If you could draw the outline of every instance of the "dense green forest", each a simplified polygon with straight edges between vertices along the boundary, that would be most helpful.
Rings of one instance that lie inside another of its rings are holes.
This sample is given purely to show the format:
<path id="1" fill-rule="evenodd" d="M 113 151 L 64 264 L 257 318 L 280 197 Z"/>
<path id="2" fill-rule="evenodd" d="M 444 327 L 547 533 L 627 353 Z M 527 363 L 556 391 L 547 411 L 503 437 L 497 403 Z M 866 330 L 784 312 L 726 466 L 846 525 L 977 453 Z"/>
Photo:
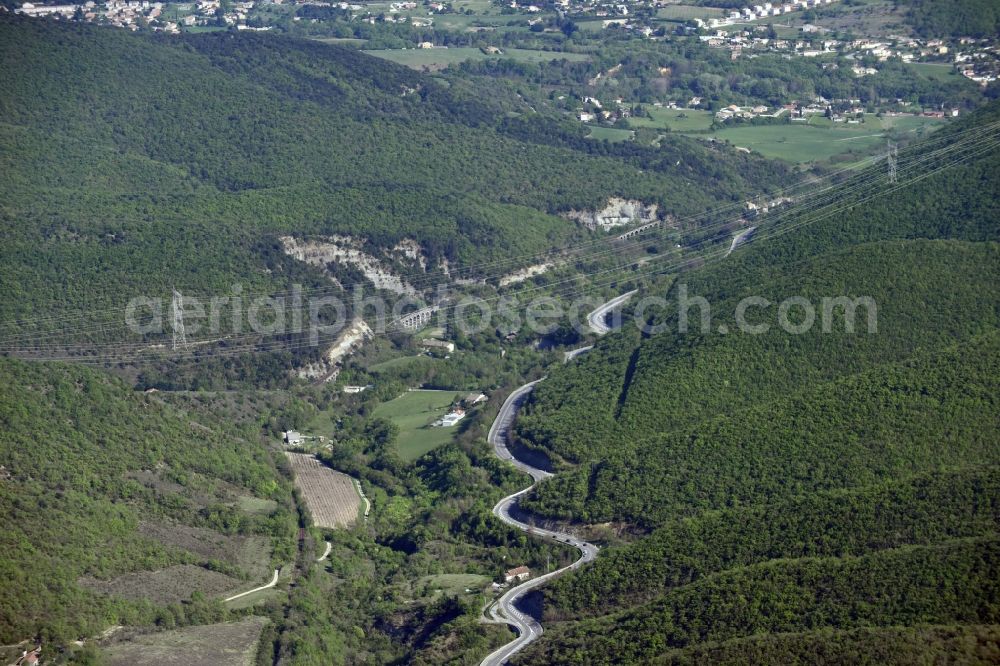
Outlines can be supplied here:
<path id="1" fill-rule="evenodd" d="M 568 565 L 573 552 L 564 546 L 534 539 L 491 518 L 490 509 L 498 498 L 520 487 L 522 476 L 496 459 L 483 439 L 494 409 L 479 409 L 466 419 L 453 441 L 412 462 L 401 461 L 395 446 L 396 428 L 389 422 L 371 415 L 376 404 L 397 394 L 381 393 L 403 385 L 386 381 L 385 386 L 358 395 L 345 394 L 331 384 L 321 388 L 299 386 L 287 391 L 267 392 L 254 398 L 252 393 L 196 392 L 164 394 L 165 399 L 191 412 L 213 414 L 276 432 L 290 426 L 311 423 L 307 431 L 330 437 L 330 448 L 318 453 L 326 463 L 359 479 L 373 507 L 370 516 L 353 530 L 306 530 L 294 585 L 289 588 L 287 606 L 276 599 L 256 606 L 254 612 L 271 617 L 273 630 L 262 642 L 266 656 L 275 655 L 281 663 L 308 664 L 395 663 L 474 663 L 510 636 L 505 628 L 481 623 L 482 589 L 514 560 L 538 569 Z M 439 594 L 433 582 L 455 576 L 471 578 L 469 590 Z M 322 540 L 331 543 L 331 555 L 320 565 L 307 554 L 322 551 Z"/>
<path id="2" fill-rule="evenodd" d="M 603 442 L 640 439 L 688 423 L 801 391 L 806 382 L 828 381 L 865 370 L 873 364 L 900 362 L 918 349 L 944 346 L 996 327 L 996 245 L 986 242 L 998 239 L 996 189 L 1000 176 L 995 150 L 931 177 L 918 188 L 892 193 L 866 204 L 862 212 L 852 208 L 750 248 L 701 270 L 685 273 L 665 295 L 666 309 L 652 321 L 665 327 L 663 333 L 642 339 L 633 325 L 597 345 L 603 353 L 590 355 L 556 373 L 538 389 L 518 427 L 526 441 L 539 443 L 568 460 L 583 460 L 604 452 Z M 761 309 L 760 320 L 773 324 L 765 335 L 714 335 L 719 324 L 736 330 L 733 320 L 736 303 L 748 295 L 761 295 L 776 303 L 795 294 L 816 302 L 817 311 L 823 296 L 869 296 L 877 303 L 878 334 L 865 334 L 865 310 L 860 308 L 857 324 L 861 334 L 847 332 L 839 320 L 825 333 L 819 325 L 800 335 L 788 335 L 777 326 L 776 307 Z M 700 333 L 699 307 L 691 307 L 691 332 L 681 335 L 677 319 L 678 292 L 683 284 L 690 298 L 703 297 L 710 303 L 711 331 Z M 978 122 L 994 119 L 999 108 L 993 104 Z M 941 289 L 942 277 L 950 289 Z"/>
<path id="3" fill-rule="evenodd" d="M 996 463 L 1000 454 L 996 434 L 999 424 L 996 418 L 997 335 L 979 337 L 955 350 L 915 356 L 898 367 L 887 364 L 841 380 L 812 384 L 788 398 L 761 398 L 761 403 L 661 435 L 618 444 L 613 452 L 543 485 L 530 507 L 561 517 L 597 522 L 620 518 L 646 527 L 660 523 L 665 517 L 826 489 L 857 486 L 914 471 L 961 464 L 962 460 Z M 776 391 L 796 391 L 779 385 Z M 879 442 L 896 442 L 891 448 Z"/>
<path id="4" fill-rule="evenodd" d="M 734 661 L 739 650 L 791 660 L 885 649 L 909 635 L 931 654 L 965 655 L 969 661 L 989 662 L 1000 600 L 995 584 L 1000 423 L 997 419 L 1000 369 L 997 155 L 996 148 L 921 183 L 782 235 L 756 242 L 726 259 L 679 276 L 669 284 L 664 306 L 646 319 L 666 330 L 644 335 L 629 324 L 575 364 L 558 369 L 536 389 L 516 429 L 524 445 L 547 452 L 561 471 L 522 504 L 536 513 L 564 520 L 627 525 L 639 540 L 607 549 L 596 564 L 557 581 L 544 592 L 544 613 L 555 629 L 521 658 L 526 663 L 597 663 L 659 659 L 670 664 L 702 659 Z M 870 296 L 877 305 L 877 330 L 866 329 L 863 307 L 852 333 L 839 320 L 793 335 L 776 326 L 776 303 L 795 295 L 818 305 L 824 295 Z M 718 325 L 737 331 L 733 315 L 737 301 L 754 294 L 773 302 L 756 320 L 772 323 L 765 333 L 720 335 Z M 697 305 L 691 314 L 692 331 L 680 331 L 678 292 L 682 287 L 711 305 L 711 328 L 701 331 Z M 993 105 L 968 123 L 990 123 L 1000 109 Z"/>
<path id="5" fill-rule="evenodd" d="M 884 627 L 837 631 L 823 630 L 808 632 L 762 635 L 683 650 L 671 651 L 650 663 L 676 665 L 705 663 L 720 664 L 768 663 L 811 664 L 824 662 L 847 663 L 869 666 L 901 666 L 925 661 L 936 662 L 953 661 L 971 664 L 992 664 L 1000 659 L 1000 625 L 930 626 L 924 625 L 916 628 L 898 627 Z"/>
<path id="6" fill-rule="evenodd" d="M 666 650 L 760 634 L 777 634 L 831 626 L 846 629 L 879 626 L 938 624 L 996 624 L 1000 613 L 1000 543 L 994 536 L 982 539 L 959 539 L 941 545 L 898 548 L 855 557 L 781 559 L 719 573 L 667 593 L 658 601 L 600 619 L 581 622 L 569 628 L 557 627 L 549 640 L 530 648 L 530 658 L 542 663 L 632 663 L 658 655 Z"/>
<path id="7" fill-rule="evenodd" d="M 622 608 L 653 599 L 666 591 L 729 568 L 762 562 L 777 557 L 854 556 L 910 544 L 931 544 L 954 538 L 985 536 L 997 532 L 1000 515 L 1000 474 L 996 467 L 931 472 L 853 489 L 804 494 L 767 504 L 707 511 L 690 518 L 669 518 L 648 537 L 633 545 L 611 550 L 593 566 L 571 578 L 555 581 L 548 590 L 552 604 L 548 611 L 554 620 L 600 614 L 610 608 Z"/>
<path id="8" fill-rule="evenodd" d="M 369 416 L 375 392 L 358 399 L 335 390 L 300 387 L 290 392 L 136 392 L 119 380 L 85 367 L 1 360 L 0 514 L 4 525 L 0 546 L 5 554 L 0 595 L 0 639 L 6 646 L 29 638 L 42 641 L 47 659 L 96 664 L 93 638 L 119 623 L 140 632 L 219 622 L 253 614 L 271 619 L 258 652 L 262 660 L 275 655 L 284 663 L 315 664 L 406 661 L 432 664 L 477 659 L 505 640 L 506 630 L 480 623 L 481 589 L 513 560 L 539 568 L 568 564 L 573 554 L 565 547 L 535 540 L 490 518 L 492 502 L 521 484 L 520 474 L 499 463 L 482 440 L 490 411 L 469 419 L 456 441 L 406 465 L 395 454 L 392 425 Z M 359 478 L 373 507 L 370 517 L 355 530 L 305 530 L 296 541 L 296 528 L 309 522 L 299 503 L 293 503 L 291 476 L 282 456 L 266 444 L 305 413 L 313 418 L 319 408 L 342 416 L 324 432 L 334 440 L 326 462 Z M 278 566 L 283 570 L 279 592 L 247 609 L 227 608 L 219 598 L 262 584 Z M 458 574 L 478 580 L 474 594 L 437 594 L 432 581 Z M 332 550 L 323 565 L 313 562 L 325 539 Z M 78 651 L 71 642 L 83 639 L 88 644 Z"/>
<path id="9" fill-rule="evenodd" d="M 278 257 L 277 235 L 317 236 L 343 234 L 358 237 L 377 257 L 404 238 L 416 238 L 434 271 L 440 259 L 458 263 L 496 259 L 563 246 L 580 231 L 553 213 L 600 205 L 612 194 L 659 203 L 663 213 L 695 211 L 783 181 L 783 168 L 737 152 L 677 138 L 656 149 L 582 155 L 579 144 L 549 145 L 506 134 L 501 123 L 509 114 L 531 114 L 522 102 L 468 82 L 450 84 L 345 48 L 266 35 L 213 34 L 163 38 L 89 26 L 25 20 L 6 15 L 0 19 L 0 59 L 4 64 L 0 105 L 4 150 L 2 275 L 7 291 L 1 318 L 29 319 L 38 313 L 108 307 L 139 291 L 202 293 L 229 288 L 235 281 L 262 291 L 287 287 L 294 277 Z"/>
<path id="10" fill-rule="evenodd" d="M 896 4 L 907 4 L 911 6 L 907 13 L 907 18 L 918 35 L 930 38 L 955 37 L 974 37 L 978 38 L 995 37 L 1000 31 L 1000 7 L 990 0 L 910 0 L 906 2 L 896 0 Z"/>

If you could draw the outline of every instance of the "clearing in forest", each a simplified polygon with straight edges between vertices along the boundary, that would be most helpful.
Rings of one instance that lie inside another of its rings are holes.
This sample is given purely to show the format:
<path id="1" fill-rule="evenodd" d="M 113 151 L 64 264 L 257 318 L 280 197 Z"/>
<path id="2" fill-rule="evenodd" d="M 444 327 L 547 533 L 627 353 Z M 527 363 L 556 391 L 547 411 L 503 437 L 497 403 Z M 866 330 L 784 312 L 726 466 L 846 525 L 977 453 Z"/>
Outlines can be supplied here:
<path id="1" fill-rule="evenodd" d="M 295 485 L 300 491 L 311 514 L 313 523 L 316 527 L 325 528 L 347 527 L 355 523 L 358 517 L 360 498 L 354 487 L 351 477 L 323 465 L 314 455 L 286 452 L 294 475 Z"/>

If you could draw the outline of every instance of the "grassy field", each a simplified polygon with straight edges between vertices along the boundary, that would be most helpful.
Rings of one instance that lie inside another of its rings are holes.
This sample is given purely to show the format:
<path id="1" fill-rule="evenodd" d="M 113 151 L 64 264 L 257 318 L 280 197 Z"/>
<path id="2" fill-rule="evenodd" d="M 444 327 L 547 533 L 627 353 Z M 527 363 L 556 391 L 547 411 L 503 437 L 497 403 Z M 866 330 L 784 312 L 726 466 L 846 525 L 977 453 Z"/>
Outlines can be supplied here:
<path id="1" fill-rule="evenodd" d="M 626 141 L 630 140 L 634 133 L 630 130 L 596 126 L 589 126 L 590 132 L 587 138 L 602 140 L 607 140 L 614 143 Z"/>
<path id="2" fill-rule="evenodd" d="M 468 9 L 473 10 L 477 16 L 482 17 L 482 15 L 490 13 L 494 9 L 493 4 L 490 0 L 457 0 L 451 4 L 453 8 L 459 14 L 463 13 Z M 504 16 L 504 18 L 509 18 L 509 16 Z"/>
<path id="3" fill-rule="evenodd" d="M 952 80 L 959 75 L 951 64 L 943 63 L 909 63 L 909 66 L 922 76 L 928 79 L 938 81 L 947 81 Z"/>
<path id="4" fill-rule="evenodd" d="M 503 32 L 511 30 L 526 30 L 526 26 L 511 26 L 510 23 L 520 23 L 524 21 L 525 16 L 509 15 L 485 15 L 481 13 L 474 15 L 466 15 L 458 13 L 454 14 L 435 15 L 433 19 L 435 28 L 460 32 L 475 31 L 485 28 L 495 32 Z"/>
<path id="5" fill-rule="evenodd" d="M 877 118 L 869 114 L 865 123 L 854 125 L 835 123 L 820 117 L 813 117 L 808 124 L 802 123 L 762 126 L 740 126 L 723 129 L 713 133 L 714 138 L 730 141 L 735 146 L 748 148 L 765 156 L 800 163 L 823 161 L 835 156 L 851 152 L 871 154 L 884 144 L 889 130 L 911 133 L 930 131 L 942 125 L 943 120 L 910 116 Z"/>
<path id="6" fill-rule="evenodd" d="M 432 364 L 439 361 L 438 359 L 424 355 L 416 356 L 404 356 L 390 359 L 372 365 L 368 367 L 369 372 L 377 373 L 409 366 L 417 364 Z"/>
<path id="7" fill-rule="evenodd" d="M 329 410 L 320 411 L 317 415 L 301 428 L 301 432 L 308 435 L 330 437 L 334 431 L 338 429 L 337 420 L 339 417 L 337 410 Z"/>
<path id="8" fill-rule="evenodd" d="M 864 127 L 864 132 L 844 131 L 816 127 L 803 124 L 729 128 L 713 133 L 717 139 L 727 140 L 736 146 L 748 148 L 767 157 L 802 163 L 826 160 L 836 155 L 854 150 L 868 152 L 884 142 L 883 131 L 877 127 Z"/>
<path id="9" fill-rule="evenodd" d="M 649 127 L 663 129 L 669 129 L 675 132 L 687 132 L 708 130 L 713 122 L 714 115 L 710 111 L 691 109 L 670 109 L 648 105 L 644 105 L 644 108 L 653 118 L 635 117 L 628 120 L 633 127 Z"/>
<path id="10" fill-rule="evenodd" d="M 603 20 L 579 20 L 577 25 L 581 32 L 594 33 L 604 30 Z"/>
<path id="11" fill-rule="evenodd" d="M 474 593 L 480 593 L 492 580 L 487 576 L 475 574 L 438 574 L 425 576 L 414 581 L 411 585 L 411 593 L 414 598 L 420 597 L 455 596 L 466 594 L 465 590 L 469 589 Z"/>
<path id="12" fill-rule="evenodd" d="M 395 399 L 379 405 L 374 412 L 375 416 L 388 419 L 399 427 L 397 445 L 400 457 L 404 460 L 411 461 L 430 451 L 452 440 L 456 428 L 431 427 L 430 424 L 446 413 L 448 408 L 460 394 L 452 391 L 410 391 Z"/>
<path id="13" fill-rule="evenodd" d="M 261 617 L 249 617 L 238 622 L 196 626 L 142 635 L 104 649 L 109 666 L 186 666 L 190 664 L 212 664 L 216 666 L 250 666 L 254 663 L 260 634 L 268 620 Z"/>
<path id="14" fill-rule="evenodd" d="M 660 8 L 656 14 L 657 18 L 680 21 L 684 21 L 696 18 L 700 18 L 704 19 L 723 16 L 725 12 L 722 9 L 713 7 L 705 7 L 681 4 L 673 4 Z"/>
<path id="15" fill-rule="evenodd" d="M 369 40 L 361 38 L 346 38 L 324 37 L 317 37 L 313 40 L 325 43 L 338 45 L 349 46 L 353 45 L 358 46 L 365 44 Z"/>
<path id="16" fill-rule="evenodd" d="M 227 30 L 227 28 L 218 26 L 200 26 L 197 25 L 193 26 L 186 26 L 183 30 L 184 33 L 196 33 L 219 32 Z"/>
<path id="17" fill-rule="evenodd" d="M 901 3 L 894 0 L 863 0 L 863 8 L 859 2 L 845 3 L 835 3 L 825 8 L 807 21 L 807 12 L 798 11 L 781 16 L 781 22 L 789 24 L 797 29 L 807 22 L 832 31 L 842 31 L 874 38 L 883 37 L 894 34 L 904 34 L 909 31 L 905 24 L 905 15 L 908 10 L 908 3 Z M 771 19 L 761 19 L 760 23 L 767 22 Z"/>
<path id="18" fill-rule="evenodd" d="M 577 61 L 587 60 L 589 56 L 581 54 L 522 49 L 504 49 L 503 54 L 485 54 L 480 49 L 472 47 L 458 47 L 454 48 L 368 50 L 366 53 L 417 69 L 426 67 L 432 69 L 441 68 L 469 60 L 481 60 L 503 58 L 508 58 L 524 62 L 545 62 L 562 59 Z"/>
<path id="19" fill-rule="evenodd" d="M 153 539 L 169 546 L 181 548 L 202 558 L 206 561 L 215 560 L 221 561 L 237 566 L 253 579 L 264 578 L 270 571 L 270 559 L 271 553 L 269 539 L 257 536 L 224 535 L 209 529 L 187 526 L 168 521 L 140 522 L 139 533 L 145 537 Z M 274 501 L 253 499 L 258 502 L 269 502 L 274 505 Z"/>
<path id="20" fill-rule="evenodd" d="M 167 21 L 176 21 L 185 16 L 192 13 L 193 5 L 192 3 L 170 3 L 164 5 L 162 10 L 161 19 Z"/>
<path id="21" fill-rule="evenodd" d="M 238 598 L 231 601 L 226 601 L 225 606 L 227 609 L 236 610 L 248 608 L 264 603 L 270 600 L 276 600 L 282 597 L 286 591 L 275 588 L 268 588 Z"/>
<path id="22" fill-rule="evenodd" d="M 237 498 L 237 507 L 246 513 L 268 515 L 274 512 L 277 508 L 277 503 L 273 500 L 254 497 L 252 496 L 242 495 Z"/>

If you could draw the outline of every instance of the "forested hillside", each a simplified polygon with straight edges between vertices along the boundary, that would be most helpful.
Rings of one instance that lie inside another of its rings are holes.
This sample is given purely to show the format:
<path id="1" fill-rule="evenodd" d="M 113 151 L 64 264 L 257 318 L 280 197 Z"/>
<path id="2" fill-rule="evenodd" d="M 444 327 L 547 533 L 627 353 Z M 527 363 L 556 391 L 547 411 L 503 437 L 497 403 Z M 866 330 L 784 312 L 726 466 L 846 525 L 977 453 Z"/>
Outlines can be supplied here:
<path id="1" fill-rule="evenodd" d="M 651 317 L 666 330 L 642 336 L 630 325 L 539 385 L 517 428 L 525 445 L 548 452 L 563 470 L 522 504 L 536 513 L 568 520 L 623 523 L 648 534 L 634 543 L 606 550 L 597 563 L 555 582 L 545 593 L 545 613 L 555 628 L 522 658 L 529 663 L 596 663 L 649 660 L 739 662 L 743 649 L 766 660 L 815 660 L 817 655 L 881 654 L 908 637 L 931 653 L 984 664 L 992 659 L 1000 605 L 996 579 L 998 522 L 997 467 L 1000 462 L 1000 299 L 1000 228 L 996 226 L 1000 160 L 994 149 L 923 182 L 774 238 L 765 237 L 726 259 L 676 277 L 666 295 L 667 305 Z M 819 307 L 823 296 L 870 297 L 877 306 L 877 326 L 869 330 L 864 306 L 857 309 L 854 332 L 845 331 L 842 317 L 794 335 L 776 325 L 776 304 L 795 295 Z M 735 304 L 751 294 L 765 297 L 773 305 L 754 311 L 754 323 L 769 322 L 770 329 L 757 335 L 736 332 Z M 701 331 L 698 305 L 690 313 L 692 331 L 680 332 L 677 299 L 681 287 L 711 305 L 711 327 Z M 999 111 L 995 104 L 969 123 L 990 123 Z"/>
<path id="2" fill-rule="evenodd" d="M 706 663 L 722 665 L 751 663 L 811 663 L 828 662 L 875 666 L 904 665 L 925 661 L 940 662 L 951 660 L 972 664 L 992 664 L 1000 660 L 1000 625 L 978 625 L 926 626 L 916 628 L 898 627 L 883 627 L 836 631 L 825 629 L 808 632 L 761 635 L 698 647 L 671 651 L 650 663 L 676 665 Z"/>
<path id="3" fill-rule="evenodd" d="M 671 517 L 823 490 L 861 486 L 917 471 L 958 466 L 971 461 L 1000 464 L 1000 423 L 994 409 L 1000 385 L 1000 336 L 992 334 L 947 351 L 919 355 L 899 365 L 882 365 L 838 381 L 814 383 L 807 381 L 789 397 L 762 399 L 760 404 L 722 416 L 706 416 L 703 422 L 619 447 L 576 472 L 566 474 L 544 486 L 532 506 L 561 517 L 596 522 L 620 519 L 650 528 Z"/>
<path id="4" fill-rule="evenodd" d="M 137 394 L 120 381 L 88 369 L 54 364 L 31 364 L 7 359 L 0 361 L 0 455 L 4 462 L 0 479 L 0 549 L 4 554 L 0 567 L 0 643 L 9 644 L 37 636 L 47 643 L 64 644 L 98 634 L 116 624 L 182 624 L 218 621 L 225 613 L 216 600 L 221 593 L 254 587 L 269 578 L 272 560 L 280 563 L 290 558 L 295 519 L 289 482 L 283 480 L 254 434 L 218 423 L 196 421 L 184 413 L 166 406 L 154 395 Z"/>
<path id="5" fill-rule="evenodd" d="M 768 561 L 778 554 L 784 557 L 838 557 L 861 554 L 912 544 L 927 545 L 955 538 L 987 536 L 996 533 L 1000 516 L 1000 471 L 995 467 L 930 472 L 853 489 L 803 494 L 765 504 L 709 511 L 690 518 L 669 518 L 647 538 L 630 547 L 616 549 L 574 578 L 557 581 L 551 587 L 553 618 L 564 619 L 601 614 L 608 607 L 625 607 L 649 601 L 669 590 L 729 568 Z"/>
<path id="6" fill-rule="evenodd" d="M 534 577 L 567 570 L 533 594 L 546 629 L 513 663 L 1000 662 L 1000 102 L 966 114 L 986 94 L 888 62 L 869 92 L 849 66 L 682 47 L 670 34 L 577 55 L 591 59 L 542 68 L 502 59 L 443 74 L 418 73 L 359 51 L 250 29 L 172 35 L 0 13 L 0 657 L 37 641 L 47 663 L 99 663 L 120 648 L 173 639 L 172 629 L 202 629 L 202 646 L 213 641 L 212 626 L 251 616 L 258 633 L 239 639 L 243 661 L 261 664 L 475 663 L 512 637 L 502 623 L 484 623 L 506 570 L 525 565 Z M 494 300 L 510 272 L 563 252 L 568 260 L 510 290 L 544 296 L 640 288 L 625 314 L 641 313 L 645 329 L 630 324 L 607 336 L 569 331 L 461 332 L 453 320 L 411 339 L 396 330 L 370 340 L 359 325 L 351 360 L 321 359 L 331 339 L 281 332 L 265 350 L 256 332 L 187 342 L 178 312 L 149 339 L 124 330 L 124 304 L 133 296 L 276 294 L 300 283 L 314 294 L 343 296 L 376 280 L 344 256 L 369 256 L 429 302 L 437 282 Z M 893 176 L 857 160 L 798 171 L 721 142 L 666 133 L 618 144 L 588 137 L 621 129 L 645 86 L 784 105 L 794 96 L 901 97 L 964 109 L 928 137 L 914 130 L 900 149 Z M 556 472 L 518 500 L 518 509 L 601 541 L 597 560 L 570 570 L 577 549 L 500 520 L 493 506 L 525 487 L 524 467 L 499 458 L 486 434 L 498 414 L 506 419 L 505 386 L 545 376 L 520 410 L 510 445 L 545 455 Z M 997 22 L 979 1 L 914 3 L 908 16 L 917 33 L 979 34 Z M 614 197 L 656 206 L 657 230 L 623 242 L 586 228 L 581 220 Z M 588 126 L 574 119 L 576 102 L 620 81 L 622 126 Z M 814 325 L 791 333 L 778 304 L 810 303 L 817 317 Z M 283 452 L 314 454 L 297 487 Z M 749 318 L 769 329 L 741 332 L 738 304 L 758 296 Z M 124 379 L 50 357 L 101 363 Z M 464 418 L 450 430 L 432 426 L 447 410 Z M 317 528 L 324 501 L 342 526 Z M 563 363 L 572 340 L 592 351 Z M 484 76 L 517 70 L 502 86 Z"/>
<path id="7" fill-rule="evenodd" d="M 943 545 L 900 548 L 857 557 L 778 559 L 705 578 L 664 595 L 661 600 L 626 612 L 582 623 L 570 629 L 557 629 L 556 635 L 530 652 L 539 663 L 565 663 L 584 660 L 588 663 L 632 663 L 659 655 L 667 650 L 761 634 L 781 634 L 816 627 L 861 628 L 869 626 L 946 625 L 992 625 L 1000 620 L 1000 542 L 992 538 L 956 540 Z"/>
<path id="8" fill-rule="evenodd" d="M 680 139 L 666 141 L 660 149 L 611 149 L 592 154 L 572 141 L 538 142 L 521 132 L 516 138 L 502 121 L 510 114 L 531 114 L 521 102 L 463 84 L 448 85 L 405 68 L 338 47 L 265 35 L 217 34 L 162 38 L 88 26 L 32 21 L 6 15 L 0 19 L 1 142 L 4 146 L 2 278 L 7 290 L 0 317 L 27 319 L 42 312 L 114 305 L 132 293 L 176 288 L 191 293 L 223 289 L 237 281 L 263 290 L 283 288 L 296 277 L 280 257 L 277 235 L 346 235 L 359 238 L 378 255 L 404 239 L 416 239 L 433 271 L 441 259 L 459 263 L 540 251 L 565 245 L 578 229 L 552 213 L 599 206 L 612 194 L 658 203 L 664 213 L 691 211 L 782 181 L 781 168 L 739 152 Z"/>
<path id="9" fill-rule="evenodd" d="M 974 37 L 981 38 L 995 36 L 1000 30 L 1000 7 L 990 0 L 910 0 L 907 4 L 912 5 L 907 14 L 907 18 L 917 34 L 926 37 Z"/>

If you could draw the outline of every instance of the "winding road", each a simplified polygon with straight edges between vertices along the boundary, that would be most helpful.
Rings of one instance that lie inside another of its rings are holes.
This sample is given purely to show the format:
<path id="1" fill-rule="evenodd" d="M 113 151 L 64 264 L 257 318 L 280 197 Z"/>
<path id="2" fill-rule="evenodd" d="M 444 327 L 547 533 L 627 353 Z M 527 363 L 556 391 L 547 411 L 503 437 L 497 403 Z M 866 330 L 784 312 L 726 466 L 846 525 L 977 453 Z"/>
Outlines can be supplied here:
<path id="1" fill-rule="evenodd" d="M 581 540 L 570 534 L 534 527 L 518 520 L 510 515 L 511 508 L 516 505 L 519 498 L 532 491 L 539 481 L 552 476 L 549 472 L 534 467 L 514 457 L 507 446 L 509 432 L 519 408 L 538 382 L 543 380 L 537 380 L 520 387 L 511 393 L 502 406 L 489 431 L 488 440 L 497 456 L 512 463 L 516 468 L 530 475 L 534 481 L 530 486 L 499 501 L 493 509 L 493 513 L 504 522 L 533 535 L 548 538 L 574 546 L 581 552 L 581 557 L 568 566 L 529 580 L 508 590 L 498 601 L 488 608 L 492 621 L 511 625 L 518 633 L 518 637 L 495 651 L 483 660 L 482 666 L 499 666 L 506 663 L 508 659 L 540 636 L 543 631 L 542 627 L 534 618 L 516 609 L 516 604 L 525 594 L 567 571 L 577 568 L 595 559 L 598 552 L 598 546 Z"/>
<path id="2" fill-rule="evenodd" d="M 593 349 L 593 345 L 586 345 L 588 346 L 581 347 L 571 350 L 564 352 L 564 362 L 568 362 L 583 354 L 588 352 Z"/>
<path id="3" fill-rule="evenodd" d="M 511 393 L 503 404 L 488 433 L 488 440 L 498 458 L 511 462 L 513 466 L 531 476 L 533 481 L 530 486 L 499 501 L 493 508 L 493 514 L 506 523 L 533 535 L 551 539 L 576 547 L 581 553 L 581 557 L 568 566 L 529 580 L 508 590 L 501 598 L 488 607 L 490 622 L 510 624 L 518 633 L 518 637 L 495 651 L 483 660 L 482 666 L 499 666 L 507 662 L 509 658 L 539 637 L 544 632 L 539 622 L 516 608 L 516 604 L 524 595 L 567 571 L 581 567 L 597 557 L 598 547 L 569 534 L 535 527 L 514 518 L 510 512 L 521 497 L 531 492 L 538 482 L 552 476 L 550 472 L 532 466 L 514 457 L 507 445 L 510 430 L 520 406 L 542 378 L 519 387 Z M 605 335 L 614 329 L 606 321 L 607 314 L 628 301 L 638 290 L 633 290 L 607 301 L 588 314 L 588 323 L 597 335 Z M 564 361 L 567 362 L 593 349 L 593 344 L 565 352 Z"/>
<path id="4" fill-rule="evenodd" d="M 738 247 L 746 242 L 756 229 L 756 226 L 752 226 L 733 236 L 730 247 L 724 256 L 727 257 Z"/>
<path id="5" fill-rule="evenodd" d="M 624 303 L 635 294 L 638 290 L 632 290 L 606 302 L 591 312 L 588 316 L 588 322 L 592 330 L 599 335 L 604 335 L 611 331 L 613 327 L 607 325 L 606 318 L 607 314 Z"/>

